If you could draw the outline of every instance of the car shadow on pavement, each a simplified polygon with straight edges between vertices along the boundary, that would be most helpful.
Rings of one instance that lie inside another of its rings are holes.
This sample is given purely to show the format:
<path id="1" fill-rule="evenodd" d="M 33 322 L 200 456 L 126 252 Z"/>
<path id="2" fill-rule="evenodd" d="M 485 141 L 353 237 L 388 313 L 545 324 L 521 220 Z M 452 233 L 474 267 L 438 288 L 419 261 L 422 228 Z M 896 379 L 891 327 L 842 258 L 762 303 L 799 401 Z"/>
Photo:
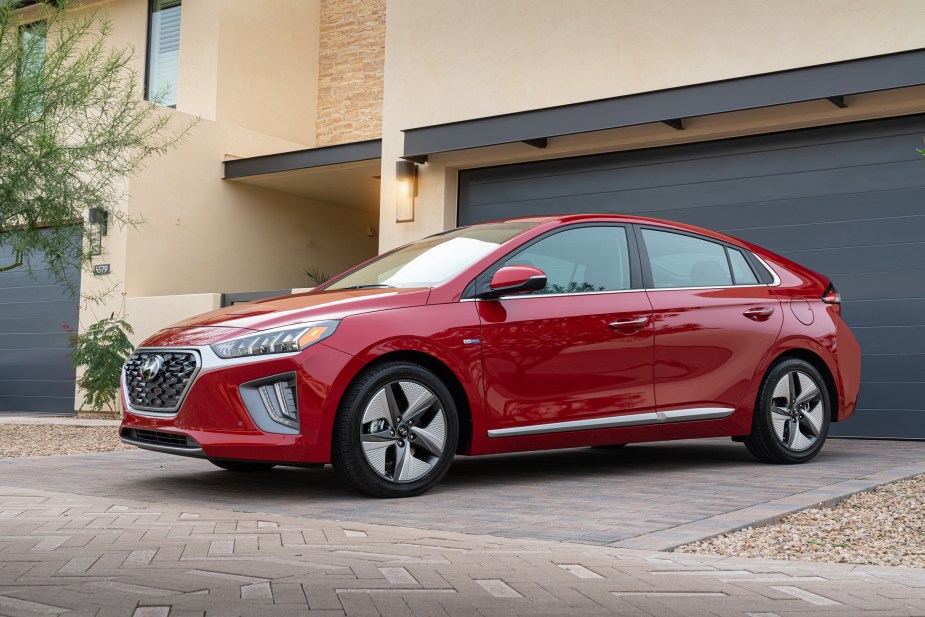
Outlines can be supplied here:
<path id="1" fill-rule="evenodd" d="M 618 449 L 582 448 L 472 457 L 457 457 L 445 478 L 423 498 L 440 495 L 444 498 L 460 492 L 470 500 L 475 492 L 493 496 L 502 488 L 506 493 L 516 488 L 542 491 L 544 483 L 586 484 L 591 487 L 614 483 L 658 482 L 661 475 L 667 481 L 674 481 L 679 472 L 695 481 L 698 474 L 704 482 L 714 483 L 718 474 L 750 474 L 756 470 L 767 470 L 770 466 L 755 461 L 741 444 L 714 440 L 706 442 L 636 444 Z M 280 466 L 268 472 L 256 473 L 240 473 L 221 470 L 205 462 L 171 457 L 159 457 L 164 474 L 149 468 L 143 483 L 152 492 L 169 492 L 174 498 L 183 495 L 215 502 L 240 497 L 248 504 L 293 502 L 304 505 L 317 501 L 330 504 L 332 500 L 365 501 L 370 499 L 350 488 L 330 466 L 309 469 Z M 823 452 L 814 464 L 841 457 L 839 452 Z"/>

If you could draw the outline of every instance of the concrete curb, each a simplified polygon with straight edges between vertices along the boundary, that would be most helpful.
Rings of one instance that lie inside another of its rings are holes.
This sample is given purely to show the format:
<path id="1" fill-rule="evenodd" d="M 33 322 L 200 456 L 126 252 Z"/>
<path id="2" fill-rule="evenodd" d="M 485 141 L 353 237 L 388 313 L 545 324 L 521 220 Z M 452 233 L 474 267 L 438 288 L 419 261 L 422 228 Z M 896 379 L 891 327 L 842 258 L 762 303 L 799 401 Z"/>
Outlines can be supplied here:
<path id="1" fill-rule="evenodd" d="M 608 546 L 631 549 L 657 551 L 671 551 L 681 546 L 750 527 L 758 527 L 776 523 L 791 514 L 811 508 L 832 506 L 852 495 L 873 489 L 879 486 L 925 473 L 925 460 L 914 464 L 899 467 L 818 488 L 812 490 L 689 523 L 612 543 Z"/>

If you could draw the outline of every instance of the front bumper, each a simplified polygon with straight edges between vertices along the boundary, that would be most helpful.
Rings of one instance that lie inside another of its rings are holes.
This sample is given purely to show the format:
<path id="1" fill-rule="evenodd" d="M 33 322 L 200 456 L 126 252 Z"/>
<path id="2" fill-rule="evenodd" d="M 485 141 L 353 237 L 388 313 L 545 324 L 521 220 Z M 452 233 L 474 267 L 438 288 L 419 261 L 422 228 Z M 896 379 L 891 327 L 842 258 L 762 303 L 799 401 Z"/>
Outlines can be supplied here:
<path id="1" fill-rule="evenodd" d="M 123 441 L 139 447 L 166 453 L 215 459 L 245 460 L 296 464 L 330 462 L 331 428 L 340 393 L 335 384 L 352 357 L 318 342 L 299 354 L 231 361 L 227 363 L 204 363 L 185 396 L 177 413 L 172 414 L 135 410 L 128 403 L 123 385 L 121 396 L 125 414 L 120 431 Z M 300 425 L 296 434 L 273 433 L 261 430 L 245 406 L 239 388 L 241 384 L 282 373 L 295 373 Z M 145 439 L 139 439 L 137 430 L 165 434 L 160 436 L 143 433 Z M 203 349 L 178 345 L 177 349 Z M 179 443 L 182 438 L 188 438 L 193 442 Z"/>

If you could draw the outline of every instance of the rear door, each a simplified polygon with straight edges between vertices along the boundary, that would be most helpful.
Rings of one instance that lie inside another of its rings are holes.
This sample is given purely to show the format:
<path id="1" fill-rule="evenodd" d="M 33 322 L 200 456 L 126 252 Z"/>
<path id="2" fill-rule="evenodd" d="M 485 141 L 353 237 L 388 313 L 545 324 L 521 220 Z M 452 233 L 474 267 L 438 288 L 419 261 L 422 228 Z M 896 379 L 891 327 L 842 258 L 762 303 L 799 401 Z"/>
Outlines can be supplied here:
<path id="1" fill-rule="evenodd" d="M 635 412 L 654 412 L 655 403 L 652 384 L 653 334 L 650 303 L 642 287 L 632 230 L 628 225 L 579 225 L 549 234 L 510 255 L 480 276 L 477 284 L 486 285 L 492 274 L 503 265 L 531 265 L 547 273 L 547 288 L 537 293 L 477 301 L 481 321 L 485 399 L 491 436 L 534 434 L 604 427 L 605 419 Z"/>
<path id="2" fill-rule="evenodd" d="M 780 302 L 760 277 L 765 275 L 754 266 L 753 257 L 735 247 L 692 234 L 642 226 L 638 235 L 647 292 L 653 308 L 654 332 L 654 386 L 659 412 L 686 409 L 703 409 L 699 417 L 722 417 L 724 411 L 732 411 L 740 401 L 781 330 L 782 319 Z M 712 415 L 705 410 L 717 410 Z"/>

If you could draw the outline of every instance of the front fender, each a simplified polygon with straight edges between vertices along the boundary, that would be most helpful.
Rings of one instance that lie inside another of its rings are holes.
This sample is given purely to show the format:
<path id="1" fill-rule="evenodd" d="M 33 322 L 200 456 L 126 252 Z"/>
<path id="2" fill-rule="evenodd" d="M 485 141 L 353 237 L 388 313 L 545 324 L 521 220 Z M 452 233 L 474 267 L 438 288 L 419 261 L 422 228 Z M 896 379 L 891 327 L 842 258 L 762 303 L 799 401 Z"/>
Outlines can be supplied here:
<path id="1" fill-rule="evenodd" d="M 324 415 L 325 429 L 331 432 L 339 403 L 352 382 L 370 364 L 392 356 L 397 358 L 404 354 L 423 354 L 445 366 L 455 377 L 465 395 L 471 417 L 473 436 L 486 433 L 485 416 L 482 400 L 480 325 L 474 303 L 464 302 L 424 306 L 352 316 L 342 321 L 335 335 L 323 343 L 352 356 L 333 384 L 328 400 L 331 407 Z M 468 444 L 462 449 L 468 454 Z"/>

